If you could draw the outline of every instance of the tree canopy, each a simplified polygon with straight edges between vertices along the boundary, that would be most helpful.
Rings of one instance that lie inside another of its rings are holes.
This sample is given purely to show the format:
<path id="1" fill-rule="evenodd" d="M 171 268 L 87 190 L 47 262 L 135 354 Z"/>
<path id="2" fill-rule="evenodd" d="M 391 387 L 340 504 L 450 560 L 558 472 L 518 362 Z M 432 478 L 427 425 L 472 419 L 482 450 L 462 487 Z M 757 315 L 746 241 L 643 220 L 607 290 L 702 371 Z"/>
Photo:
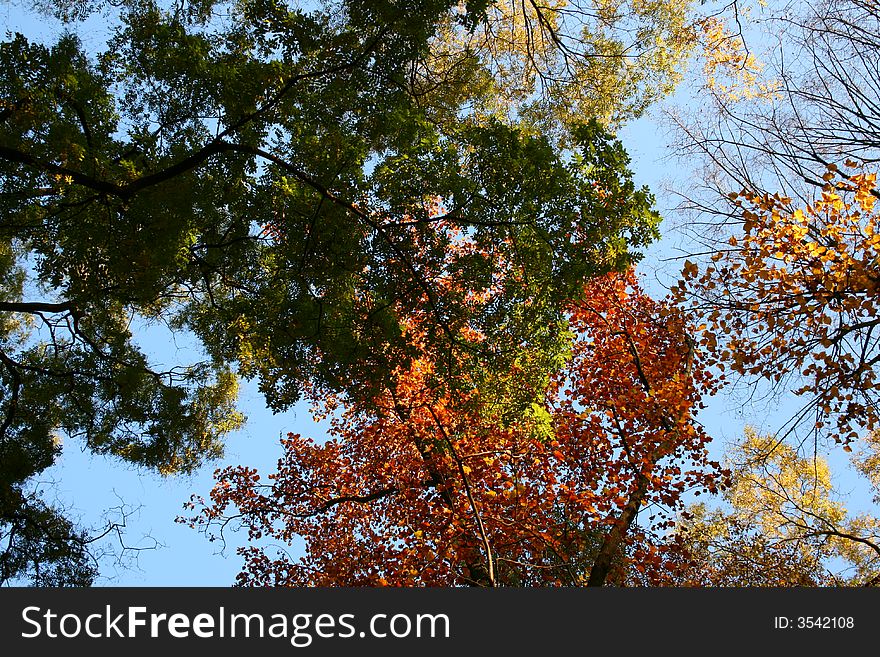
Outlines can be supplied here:
<path id="1" fill-rule="evenodd" d="M 372 400 L 394 380 L 396 372 L 430 353 L 437 378 L 480 384 L 505 400 L 505 422 L 526 418 L 570 347 L 563 305 L 577 296 L 587 279 L 628 268 L 658 231 L 651 195 L 632 183 L 627 156 L 607 129 L 672 87 L 689 42 L 685 3 L 578 3 L 545 5 L 427 0 L 401 8 L 398 2 L 160 2 L 135 0 L 116 3 L 65 1 L 36 3 L 39 10 L 64 22 L 64 32 L 51 43 L 16 33 L 0 44 L 0 321 L 0 454 L 0 527 L 8 541 L 5 579 L 34 576 L 40 559 L 21 558 L 16 520 L 22 514 L 36 539 L 63 552 L 77 530 L 55 531 L 30 502 L 29 480 L 55 462 L 64 438 L 81 440 L 87 449 L 169 474 L 187 472 L 221 453 L 223 437 L 243 423 L 235 404 L 238 378 L 257 379 L 270 409 L 281 411 L 308 394 Z M 156 368 L 138 345 L 132 322 L 150 322 L 195 336 L 205 353 L 202 361 Z M 99 16 L 108 33 L 105 44 L 81 39 L 87 18 Z M 418 345 L 407 336 L 413 321 L 424 331 Z"/>
<path id="2" fill-rule="evenodd" d="M 60 27 L 55 37 L 7 33 L 0 55 L 0 583 L 88 586 L 100 572 L 96 541 L 120 527 L 80 528 L 34 484 L 69 445 L 165 475 L 189 473 L 221 455 L 225 438 L 246 421 L 237 404 L 239 382 L 253 380 L 273 413 L 307 400 L 332 426 L 326 439 L 289 434 L 276 470 L 267 476 L 243 463 L 220 468 L 208 500 L 194 496 L 184 521 L 216 538 L 235 526 L 249 535 L 239 585 L 599 586 L 604 585 L 876 585 L 880 523 L 871 512 L 851 512 L 836 493 L 829 458 L 841 449 L 876 492 L 878 478 L 877 159 L 876 6 L 862 0 L 827 0 L 794 13 L 767 3 L 696 7 L 688 0 L 453 1 L 35 0 L 32 9 Z M 677 118 L 681 154 L 700 169 L 694 187 L 678 187 L 692 236 L 680 276 L 665 299 L 646 294 L 634 267 L 661 232 L 653 195 L 635 183 L 628 155 L 614 131 L 676 88 L 694 52 L 702 56 L 700 105 L 689 118 Z M 698 414 L 708 400 L 736 382 L 800 399 L 802 407 L 775 431 L 747 428 L 720 459 Z M 200 352 L 189 361 L 156 359 L 141 344 L 144 327 L 191 340 Z M 755 51 L 752 30 L 772 28 L 779 48 Z M 264 542 L 306 545 L 301 556 L 271 551 Z"/>
<path id="3" fill-rule="evenodd" d="M 699 115 L 680 120 L 682 155 L 700 164 L 696 185 L 679 189 L 699 240 L 686 261 L 676 293 L 699 330 L 697 339 L 735 390 L 798 403 L 772 431 L 751 431 L 732 449 L 734 485 L 722 509 L 695 511 L 696 521 L 683 538 L 698 555 L 694 581 L 749 584 L 877 585 L 877 516 L 870 507 L 852 518 L 836 494 L 828 463 L 848 454 L 863 487 L 874 491 L 877 440 L 876 221 L 878 136 L 876 75 L 878 10 L 876 4 L 859 0 L 829 0 L 796 8 L 769 3 L 741 22 L 739 34 L 722 31 L 732 44 L 728 60 L 738 64 L 750 86 L 747 93 L 725 85 L 716 86 Z M 773 34 L 762 42 L 761 63 L 755 56 L 755 35 Z"/>
<path id="4" fill-rule="evenodd" d="M 694 417 L 714 384 L 677 311 L 644 295 L 632 271 L 598 277 L 588 284 L 582 299 L 567 306 L 572 328 L 578 336 L 565 367 L 554 375 L 543 406 L 529 419 L 512 425 L 499 420 L 498 404 L 475 386 L 465 395 L 446 380 L 435 381 L 433 361 L 424 359 L 399 372 L 393 384 L 370 407 L 350 406 L 334 420 L 331 440 L 321 443 L 293 434 L 283 441 L 284 455 L 265 483 L 257 471 L 242 465 L 219 471 L 210 502 L 193 499 L 190 523 L 219 538 L 229 528 L 245 528 L 256 545 L 238 550 L 246 558 L 240 585 L 356 585 L 595 586 L 658 581 L 668 564 L 663 536 L 683 507 L 683 492 L 716 492 L 723 471 L 707 458 L 707 436 Z M 304 556 L 292 560 L 284 549 L 299 536 L 306 541 Z M 648 508 L 651 520 L 635 521 Z M 417 339 L 424 331 L 417 325 L 413 329 Z"/>

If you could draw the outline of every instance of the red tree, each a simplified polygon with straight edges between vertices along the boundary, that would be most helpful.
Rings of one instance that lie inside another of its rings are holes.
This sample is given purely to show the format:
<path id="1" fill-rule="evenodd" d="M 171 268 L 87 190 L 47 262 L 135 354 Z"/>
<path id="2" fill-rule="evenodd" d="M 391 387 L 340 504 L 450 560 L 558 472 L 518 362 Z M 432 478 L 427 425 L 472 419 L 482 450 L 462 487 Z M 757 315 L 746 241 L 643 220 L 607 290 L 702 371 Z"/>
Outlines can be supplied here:
<path id="1" fill-rule="evenodd" d="M 716 489 L 717 464 L 707 461 L 707 437 L 693 418 L 712 383 L 678 313 L 642 293 L 632 271 L 595 279 L 568 314 L 574 336 L 571 357 L 564 368 L 549 379 L 544 402 L 516 421 L 506 417 L 503 399 L 465 381 L 436 380 L 432 360 L 423 357 L 395 374 L 394 385 L 372 400 L 346 406 L 334 415 L 331 439 L 321 444 L 293 433 L 287 437 L 277 471 L 265 483 L 255 469 L 239 466 L 220 470 L 209 502 L 195 498 L 191 523 L 211 533 L 233 521 L 246 527 L 253 544 L 240 550 L 246 561 L 237 581 L 243 585 L 469 585 L 492 586 L 596 585 L 653 582 L 662 576 L 662 533 L 668 528 L 686 490 Z M 303 538 L 306 548 L 300 558 L 271 553 L 257 541 L 266 538 L 290 545 Z M 410 340 L 419 341 L 420 326 L 410 326 Z"/>

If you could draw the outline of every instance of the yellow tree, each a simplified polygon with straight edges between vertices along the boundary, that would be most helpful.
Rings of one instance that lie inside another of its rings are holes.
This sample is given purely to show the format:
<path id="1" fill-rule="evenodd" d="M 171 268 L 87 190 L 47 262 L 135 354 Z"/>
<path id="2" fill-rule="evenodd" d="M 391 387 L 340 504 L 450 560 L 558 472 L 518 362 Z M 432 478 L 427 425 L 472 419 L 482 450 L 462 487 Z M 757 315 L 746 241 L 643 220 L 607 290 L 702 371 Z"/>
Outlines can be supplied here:
<path id="1" fill-rule="evenodd" d="M 779 429 L 762 462 L 750 467 L 766 469 L 773 459 L 801 457 L 817 478 L 827 465 L 818 455 L 836 443 L 856 455 L 855 468 L 872 478 L 876 477 L 878 407 L 877 275 L 878 246 L 876 165 L 880 144 L 876 63 L 880 45 L 880 7 L 866 0 L 822 0 L 799 8 L 769 4 L 761 20 L 773 49 L 762 54 L 767 67 L 762 75 L 743 32 L 729 31 L 720 23 L 708 31 L 730 49 L 718 48 L 705 72 L 724 74 L 708 81 L 712 99 L 689 121 L 682 120 L 682 155 L 701 168 L 693 188 L 680 187 L 684 209 L 693 210 L 687 230 L 698 238 L 710 261 L 685 262 L 683 281 L 675 287 L 680 301 L 694 311 L 702 327 L 701 341 L 714 356 L 716 366 L 731 380 L 745 382 L 750 396 L 763 381 L 783 401 L 789 393 L 802 403 Z M 778 540 L 751 523 L 758 519 L 731 500 L 735 513 L 725 516 L 723 550 L 750 545 L 752 559 L 739 562 L 740 582 L 838 583 L 844 580 L 818 577 L 818 556 L 807 559 L 801 547 L 804 533 Z M 823 531 L 837 531 L 812 537 L 835 544 L 836 555 L 849 560 L 859 570 L 853 581 L 874 581 L 873 521 L 842 520 L 825 513 Z M 776 510 L 759 518 L 779 533 L 786 519 Z M 797 498 L 794 477 L 775 492 L 778 499 Z M 696 526 L 719 528 L 715 522 L 698 509 Z"/>
<path id="2" fill-rule="evenodd" d="M 430 55 L 411 71 L 410 86 L 426 103 L 457 89 L 466 88 L 474 115 L 479 118 L 526 119 L 541 129 L 564 136 L 567 126 L 593 116 L 612 125 L 641 114 L 652 102 L 670 93 L 681 79 L 690 55 L 701 33 L 700 22 L 692 0 L 645 1 L 641 0 L 551 0 L 547 2 L 502 0 L 490 3 L 478 21 L 466 20 L 463 2 L 458 12 L 450 12 L 435 34 Z M 467 80 L 466 86 L 449 83 Z"/>
<path id="3" fill-rule="evenodd" d="M 880 577 L 880 522 L 870 514 L 851 516 L 834 489 L 831 469 L 825 459 L 799 453 L 795 448 L 772 437 L 747 428 L 743 440 L 728 453 L 728 465 L 731 471 L 730 484 L 724 492 L 724 508 L 711 509 L 706 505 L 696 505 L 690 508 L 676 538 L 688 567 L 677 571 L 680 577 L 675 583 L 685 585 L 731 586 L 776 586 L 875 585 Z"/>
<path id="4" fill-rule="evenodd" d="M 877 335 L 880 246 L 880 217 L 875 210 L 877 198 L 876 173 L 865 171 L 843 177 L 831 166 L 818 199 L 802 208 L 780 195 L 732 194 L 730 199 L 743 218 L 743 233 L 734 237 L 703 266 L 687 261 L 675 294 L 701 321 L 699 340 L 722 375 L 754 386 L 762 380 L 779 393 L 791 392 L 803 402 L 774 438 L 750 432 L 731 452 L 732 486 L 724 495 L 731 512 L 695 507 L 679 538 L 692 565 L 691 583 L 719 585 L 814 585 L 877 584 L 880 547 L 877 519 L 870 515 L 850 517 L 841 503 L 834 501 L 831 470 L 819 452 L 826 440 L 852 453 L 855 467 L 877 487 L 880 441 L 877 437 L 880 348 Z M 808 444 L 804 431 L 814 437 Z"/>

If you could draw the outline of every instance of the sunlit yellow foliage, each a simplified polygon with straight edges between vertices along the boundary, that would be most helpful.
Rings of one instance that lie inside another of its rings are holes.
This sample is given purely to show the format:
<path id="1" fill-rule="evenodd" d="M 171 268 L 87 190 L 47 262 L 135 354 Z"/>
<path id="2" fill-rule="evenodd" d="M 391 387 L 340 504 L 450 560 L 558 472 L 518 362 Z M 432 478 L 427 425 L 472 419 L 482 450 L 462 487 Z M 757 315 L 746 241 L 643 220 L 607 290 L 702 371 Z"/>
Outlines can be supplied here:
<path id="1" fill-rule="evenodd" d="M 747 428 L 744 440 L 734 448 L 729 456 L 732 474 L 732 485 L 726 496 L 737 511 L 751 525 L 760 529 L 765 536 L 782 539 L 796 537 L 812 525 L 817 517 L 825 522 L 837 525 L 846 517 L 845 507 L 831 498 L 833 490 L 830 468 L 824 458 L 803 458 L 793 447 L 770 436 L 759 435 L 753 430 Z"/>
<path id="2" fill-rule="evenodd" d="M 825 459 L 813 453 L 804 454 L 773 436 L 747 429 L 742 440 L 729 451 L 727 461 L 731 474 L 729 487 L 724 493 L 724 507 L 711 509 L 705 504 L 692 506 L 678 533 L 681 548 L 693 565 L 683 578 L 685 583 L 701 585 L 774 586 L 861 585 L 876 581 L 880 559 L 880 522 L 868 513 L 852 517 L 839 499 L 833 484 L 831 469 Z"/>
<path id="3" fill-rule="evenodd" d="M 853 464 L 862 475 L 868 478 L 875 493 L 874 502 L 880 502 L 880 433 L 874 432 L 866 437 L 862 443 L 862 447 L 853 454 L 852 459 Z"/>
<path id="4" fill-rule="evenodd" d="M 688 55 L 697 43 L 691 0 L 554 0 L 539 3 L 504 0 L 491 5 L 484 20 L 471 30 L 456 20 L 460 13 L 453 13 L 437 33 L 430 58 L 417 78 L 419 90 L 432 97 L 432 102 L 454 100 L 452 81 L 466 86 L 475 118 L 529 119 L 541 130 L 557 130 L 594 116 L 611 125 L 640 114 L 651 102 L 671 92 L 681 78 Z"/>
<path id="5" fill-rule="evenodd" d="M 735 102 L 742 100 L 762 99 L 769 100 L 779 97 L 781 81 L 773 79 L 767 80 L 762 77 L 764 66 L 748 48 L 742 35 L 732 31 L 725 17 L 711 16 L 700 21 L 700 39 L 702 46 L 703 71 L 706 87 L 722 100 Z"/>

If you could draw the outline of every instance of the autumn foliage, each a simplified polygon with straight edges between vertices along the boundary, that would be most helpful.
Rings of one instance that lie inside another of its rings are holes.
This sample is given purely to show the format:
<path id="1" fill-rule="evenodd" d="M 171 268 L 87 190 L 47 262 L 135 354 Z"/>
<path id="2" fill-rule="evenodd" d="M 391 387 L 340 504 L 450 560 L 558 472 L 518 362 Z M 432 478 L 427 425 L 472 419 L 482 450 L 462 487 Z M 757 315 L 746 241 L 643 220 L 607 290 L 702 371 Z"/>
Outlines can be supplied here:
<path id="1" fill-rule="evenodd" d="M 423 356 L 395 374 L 394 384 L 374 399 L 333 408 L 332 438 L 322 443 L 297 435 L 287 436 L 277 471 L 265 477 L 243 465 L 220 470 L 209 501 L 193 499 L 191 523 L 215 534 L 230 523 L 246 527 L 252 544 L 240 550 L 246 561 L 237 583 L 244 585 L 534 586 L 650 582 L 664 571 L 663 537 L 686 491 L 716 490 L 718 470 L 706 457 L 707 437 L 693 418 L 713 384 L 679 314 L 641 292 L 633 271 L 594 279 L 568 313 L 573 338 L 570 360 L 550 381 L 543 402 L 514 422 L 505 418 L 496 399 L 464 381 L 437 380 L 431 359 Z M 262 547 L 261 543 L 306 546 L 300 559 Z M 418 342 L 420 326 L 412 324 L 410 338 Z"/>
<path id="2" fill-rule="evenodd" d="M 729 485 L 723 492 L 724 504 L 714 508 L 701 504 L 691 506 L 675 537 L 678 550 L 669 552 L 679 560 L 667 583 L 682 586 L 876 586 L 878 582 L 877 567 L 880 562 L 880 522 L 869 513 L 850 514 L 835 488 L 833 471 L 826 459 L 811 453 L 802 454 L 795 446 L 747 428 L 742 439 L 728 450 L 726 460 L 731 469 Z"/>
<path id="3" fill-rule="evenodd" d="M 730 237 L 729 246 L 712 257 L 712 263 L 700 270 L 696 264 L 687 262 L 679 294 L 707 321 L 701 339 L 718 368 L 751 379 L 762 378 L 774 385 L 792 383 L 794 392 L 805 400 L 791 427 L 807 425 L 815 429 L 831 429 L 837 441 L 846 445 L 878 427 L 877 395 L 880 388 L 876 365 L 880 360 L 877 344 L 880 243 L 880 217 L 876 212 L 876 174 L 867 172 L 838 178 L 834 167 L 825 176 L 826 184 L 818 198 L 805 208 L 794 208 L 791 199 L 776 195 L 732 194 L 743 215 L 743 235 Z"/>

